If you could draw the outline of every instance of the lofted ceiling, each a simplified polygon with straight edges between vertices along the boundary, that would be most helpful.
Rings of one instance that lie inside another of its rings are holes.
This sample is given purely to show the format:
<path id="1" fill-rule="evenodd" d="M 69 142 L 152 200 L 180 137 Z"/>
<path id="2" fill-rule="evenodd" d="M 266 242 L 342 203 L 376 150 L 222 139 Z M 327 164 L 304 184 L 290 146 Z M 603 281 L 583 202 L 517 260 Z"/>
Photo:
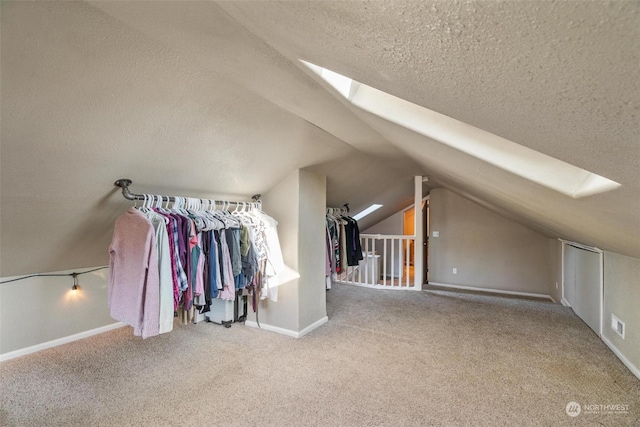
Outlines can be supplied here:
<path id="1" fill-rule="evenodd" d="M 294 170 L 302 167 L 327 176 L 327 203 L 336 207 L 348 202 L 355 211 L 377 202 L 386 206 L 362 222 L 365 227 L 411 203 L 413 175 L 429 175 L 429 185 L 443 186 L 553 237 L 564 237 L 640 259 L 640 4 L 636 2 L 458 1 L 186 2 L 96 2 L 2 1 L 1 10 L 0 277 L 106 264 L 113 221 L 132 203 L 123 199 L 112 182 L 121 177 L 133 179 L 133 192 L 241 199 L 267 191 Z M 615 190 L 574 200 L 351 105 L 298 60 L 302 59 L 622 184 Z"/>

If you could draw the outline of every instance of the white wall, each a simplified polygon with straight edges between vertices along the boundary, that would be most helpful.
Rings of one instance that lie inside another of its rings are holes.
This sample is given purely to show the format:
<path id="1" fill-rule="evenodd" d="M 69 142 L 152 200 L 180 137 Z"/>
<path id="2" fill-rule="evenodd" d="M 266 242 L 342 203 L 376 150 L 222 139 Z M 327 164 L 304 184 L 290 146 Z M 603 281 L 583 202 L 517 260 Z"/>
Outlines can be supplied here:
<path id="1" fill-rule="evenodd" d="M 404 209 L 396 213 L 374 225 L 363 231 L 361 229 L 361 234 L 375 234 L 398 235 L 403 234 L 404 213 Z"/>
<path id="2" fill-rule="evenodd" d="M 107 269 L 78 276 L 80 290 L 74 295 L 71 290 L 73 283 L 72 277 L 35 277 L 0 285 L 0 354 L 5 354 L 116 323 L 110 316 L 107 304 Z M 64 274 L 92 270 L 89 268 L 56 272 L 54 274 Z M 9 280 L 15 277 L 4 277 L 2 281 Z"/>
<path id="3" fill-rule="evenodd" d="M 299 234 L 298 254 L 299 258 L 298 264 L 300 273 L 299 286 L 299 332 L 327 316 L 326 308 L 325 253 L 326 249 L 325 238 L 326 222 L 325 218 L 326 196 L 326 178 L 303 170 L 300 173 L 299 218 L 300 229 Z"/>
<path id="4" fill-rule="evenodd" d="M 299 273 L 298 256 L 299 214 L 299 202 L 298 204 L 300 186 L 299 171 L 294 171 L 262 197 L 264 211 L 278 222 L 278 235 L 285 264 L 293 270 Z M 268 325 L 290 331 L 298 331 L 298 297 L 299 280 L 295 279 L 278 287 L 278 301 L 264 300 L 260 302 L 258 310 L 258 322 L 262 325 Z M 255 314 L 249 309 L 247 320 L 255 321 Z"/>
<path id="5" fill-rule="evenodd" d="M 278 221 L 278 232 L 285 264 L 298 273 L 300 277 L 279 286 L 277 302 L 266 299 L 260 302 L 258 319 L 262 327 L 294 336 L 312 324 L 326 320 L 325 269 L 325 224 L 326 178 L 304 170 L 296 170 L 263 196 L 263 210 Z M 249 310 L 248 320 L 251 325 L 255 321 L 255 315 Z"/>
<path id="6" fill-rule="evenodd" d="M 640 259 L 625 256 L 610 252 L 604 252 L 604 305 L 603 338 L 615 347 L 619 352 L 618 356 L 626 359 L 635 369 L 635 374 L 640 377 Z M 623 340 L 611 327 L 611 313 L 626 324 L 625 338 Z"/>
<path id="7" fill-rule="evenodd" d="M 516 222 L 507 219 L 485 208 L 446 189 L 438 188 L 430 192 L 430 225 L 432 234 L 430 238 L 430 283 L 437 283 L 548 295 L 551 288 L 550 282 L 552 278 L 549 241 L 547 237 Z M 439 231 L 439 237 L 432 237 L 435 231 Z M 457 268 L 457 274 L 453 274 L 453 268 Z"/>

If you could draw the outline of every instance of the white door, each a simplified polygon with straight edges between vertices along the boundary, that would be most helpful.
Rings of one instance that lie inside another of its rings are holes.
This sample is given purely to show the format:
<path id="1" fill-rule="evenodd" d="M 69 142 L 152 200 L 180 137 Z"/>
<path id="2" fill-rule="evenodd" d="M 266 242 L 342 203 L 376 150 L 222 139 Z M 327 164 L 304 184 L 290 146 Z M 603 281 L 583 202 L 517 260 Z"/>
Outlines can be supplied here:
<path id="1" fill-rule="evenodd" d="M 575 246 L 566 242 L 563 246 L 564 250 L 563 279 L 563 298 L 572 308 L 577 315 L 597 334 L 601 335 L 601 322 L 602 290 L 601 286 L 602 268 L 601 253 L 582 247 Z"/>

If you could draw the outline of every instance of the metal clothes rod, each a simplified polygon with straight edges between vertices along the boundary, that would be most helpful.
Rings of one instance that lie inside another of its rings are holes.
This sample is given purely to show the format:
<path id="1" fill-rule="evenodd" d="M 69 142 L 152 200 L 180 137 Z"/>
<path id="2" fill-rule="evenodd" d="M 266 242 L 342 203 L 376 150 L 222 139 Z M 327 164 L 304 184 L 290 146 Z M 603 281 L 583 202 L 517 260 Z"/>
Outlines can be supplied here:
<path id="1" fill-rule="evenodd" d="M 129 187 L 133 182 L 129 179 L 120 179 L 115 181 L 114 185 L 121 188 L 124 198 L 131 200 L 140 200 L 142 201 L 147 200 L 149 195 L 141 194 L 135 194 L 130 192 Z M 193 199 L 203 201 L 208 201 L 216 203 L 222 203 L 233 206 L 240 206 L 253 203 L 261 203 L 261 194 L 252 195 L 253 202 L 248 202 L 226 201 L 209 199 L 195 198 L 190 198 Z M 161 197 L 163 202 L 175 202 L 180 199 L 189 199 L 189 198 L 176 196 L 160 196 L 158 195 L 154 197 Z"/>

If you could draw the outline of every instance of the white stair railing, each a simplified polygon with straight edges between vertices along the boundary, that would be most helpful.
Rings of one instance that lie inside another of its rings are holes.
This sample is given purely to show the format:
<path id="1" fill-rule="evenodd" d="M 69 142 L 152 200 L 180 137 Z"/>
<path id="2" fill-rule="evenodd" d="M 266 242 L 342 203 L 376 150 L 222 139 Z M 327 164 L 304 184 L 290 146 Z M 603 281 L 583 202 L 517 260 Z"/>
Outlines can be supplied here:
<path id="1" fill-rule="evenodd" d="M 415 289 L 415 282 L 412 262 L 414 258 L 415 244 L 415 237 L 408 235 L 361 234 L 360 236 L 363 259 L 358 266 L 350 266 L 338 276 L 337 282 L 370 287 L 388 289 Z"/>

